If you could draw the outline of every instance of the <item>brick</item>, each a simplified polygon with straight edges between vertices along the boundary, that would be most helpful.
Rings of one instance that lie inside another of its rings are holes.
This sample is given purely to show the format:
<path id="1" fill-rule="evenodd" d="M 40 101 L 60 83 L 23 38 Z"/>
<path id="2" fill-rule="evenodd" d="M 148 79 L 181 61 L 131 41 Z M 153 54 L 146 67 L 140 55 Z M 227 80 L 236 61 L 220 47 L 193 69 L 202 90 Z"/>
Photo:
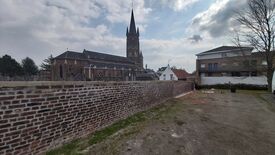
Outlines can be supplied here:
<path id="1" fill-rule="evenodd" d="M 0 129 L 7 128 L 11 126 L 11 124 L 2 124 L 1 126 L 0 124 Z"/>
<path id="2" fill-rule="evenodd" d="M 30 94 L 32 95 L 27 95 L 26 98 L 36 98 L 40 96 L 41 95 L 34 94 Z"/>
<path id="3" fill-rule="evenodd" d="M 38 113 L 42 113 L 47 112 L 52 110 L 49 109 L 42 109 L 38 111 Z"/>
<path id="4" fill-rule="evenodd" d="M 60 98 L 58 97 L 49 97 L 48 96 L 47 101 L 58 100 Z"/>
<path id="5" fill-rule="evenodd" d="M 20 116 L 17 114 L 8 114 L 3 116 L 4 120 L 6 118 L 14 118 Z"/>
<path id="6" fill-rule="evenodd" d="M 32 99 L 29 101 L 34 102 L 40 102 L 45 101 L 45 98 L 34 98 L 36 99 Z"/>
<path id="7" fill-rule="evenodd" d="M 14 96 L 0 96 L 0 101 L 11 100 L 15 98 Z"/>
<path id="8" fill-rule="evenodd" d="M 14 123 L 13 122 L 13 126 L 16 126 L 25 124 L 29 123 L 29 120 L 25 120 L 27 121 L 22 121 Z"/>
<path id="9" fill-rule="evenodd" d="M 9 108 L 11 109 L 18 108 L 22 108 L 26 106 L 25 104 L 17 104 L 13 105 L 10 105 Z"/>
<path id="10" fill-rule="evenodd" d="M 42 104 L 43 103 L 36 102 L 34 103 L 27 103 L 27 106 L 37 106 Z"/>
<path id="11" fill-rule="evenodd" d="M 30 111 L 28 112 L 24 112 L 19 115 L 23 116 L 27 116 L 36 114 L 36 111 Z"/>

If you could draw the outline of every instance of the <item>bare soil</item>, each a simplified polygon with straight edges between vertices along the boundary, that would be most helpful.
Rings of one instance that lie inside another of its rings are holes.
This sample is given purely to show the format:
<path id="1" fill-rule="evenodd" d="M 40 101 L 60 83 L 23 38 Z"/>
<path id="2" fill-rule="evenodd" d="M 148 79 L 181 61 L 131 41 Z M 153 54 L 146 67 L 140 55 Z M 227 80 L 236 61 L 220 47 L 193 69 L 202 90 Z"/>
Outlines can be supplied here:
<path id="1" fill-rule="evenodd" d="M 92 146 L 83 151 L 84 154 L 100 154 L 145 155 L 149 154 L 172 155 L 180 154 L 185 155 L 275 155 L 275 97 L 262 92 L 246 91 L 239 91 L 236 93 L 230 93 L 224 90 L 218 90 L 213 93 L 198 91 L 178 99 L 174 99 L 165 103 L 166 107 L 161 114 L 157 116 L 152 112 L 152 116 L 148 116 L 148 120 L 135 124 L 120 131 L 102 142 Z"/>

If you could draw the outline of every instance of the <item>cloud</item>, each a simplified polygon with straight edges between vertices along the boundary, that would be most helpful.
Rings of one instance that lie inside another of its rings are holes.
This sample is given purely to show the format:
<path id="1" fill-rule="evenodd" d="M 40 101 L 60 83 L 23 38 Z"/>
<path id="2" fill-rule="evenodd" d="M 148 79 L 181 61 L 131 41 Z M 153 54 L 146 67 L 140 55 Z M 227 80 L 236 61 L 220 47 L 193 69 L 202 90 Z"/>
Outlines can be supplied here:
<path id="1" fill-rule="evenodd" d="M 148 0 L 151 2 L 149 2 L 151 6 L 155 6 L 153 5 L 159 4 L 163 6 L 164 7 L 168 7 L 174 10 L 175 11 L 179 11 L 186 10 L 186 9 L 199 1 L 201 0 Z"/>
<path id="2" fill-rule="evenodd" d="M 114 1 L 106 0 L 84 0 L 80 1 L 70 0 L 41 0 L 37 1 L 29 0 L 0 0 L 0 55 L 8 54 L 14 57 L 19 61 L 27 56 L 31 57 L 38 65 L 51 54 L 56 56 L 62 53 L 67 49 L 82 52 L 84 48 L 100 52 L 122 56 L 126 55 L 126 46 L 125 30 L 130 21 L 131 1 L 119 0 Z M 153 10 L 150 5 L 146 5 L 144 0 L 135 0 L 134 10 L 137 24 L 140 28 L 141 36 L 141 48 L 143 51 L 144 61 L 150 68 L 157 69 L 162 66 L 166 66 L 169 59 L 172 59 L 171 64 L 184 68 L 191 72 L 195 69 L 195 54 L 204 51 L 217 45 L 221 39 L 217 41 L 210 38 L 203 34 L 203 41 L 201 36 L 195 35 L 189 38 L 183 36 L 180 38 L 166 39 L 161 37 L 172 31 L 160 33 L 161 38 L 149 39 L 145 36 L 151 36 L 152 33 L 158 33 L 164 31 L 158 31 L 154 21 L 148 19 L 156 18 L 150 16 Z M 161 1 L 151 0 L 157 2 L 161 5 L 167 4 L 166 6 L 177 11 L 183 10 L 199 0 L 185 1 L 181 0 L 162 0 Z M 118 26 L 125 26 L 122 31 L 120 36 L 116 34 L 121 30 L 113 29 Z M 156 31 L 151 32 L 151 34 L 147 32 L 148 27 L 155 27 Z M 167 21 L 159 16 L 160 21 L 166 22 Z M 192 34 L 202 34 L 198 32 L 189 32 Z M 197 40 L 196 47 L 193 43 Z"/>
<path id="3" fill-rule="evenodd" d="M 10 54 L 18 60 L 20 60 L 26 56 L 32 57 L 38 64 L 51 53 L 55 56 L 65 51 L 67 48 L 71 50 L 81 51 L 85 48 L 87 49 L 96 50 L 112 54 L 124 55 L 125 42 L 125 38 L 114 37 L 110 31 L 111 24 L 121 23 L 125 23 L 129 24 L 131 7 L 130 1 L 120 0 L 113 1 L 107 0 L 83 0 L 79 1 L 71 0 L 41 0 L 37 1 L 27 0 L 10 0 L 8 1 L 0 1 L 0 54 Z M 143 0 L 136 0 L 135 10 L 136 20 L 142 31 L 145 31 L 146 27 L 146 19 L 151 10 L 150 8 L 145 8 Z"/>
<path id="4" fill-rule="evenodd" d="M 238 25 L 234 19 L 235 14 L 235 10 L 236 11 L 242 8 L 246 5 L 246 0 L 241 0 L 243 1 L 237 0 L 218 0 L 210 6 L 206 11 L 199 13 L 192 19 L 192 22 L 191 29 L 196 32 L 206 32 L 210 34 L 213 38 L 218 37 L 222 37 L 229 34 L 233 32 L 235 26 L 239 26 Z"/>
<path id="5" fill-rule="evenodd" d="M 199 35 L 194 35 L 191 37 L 187 39 L 191 40 L 192 43 L 197 43 L 203 40 L 203 38 Z"/>

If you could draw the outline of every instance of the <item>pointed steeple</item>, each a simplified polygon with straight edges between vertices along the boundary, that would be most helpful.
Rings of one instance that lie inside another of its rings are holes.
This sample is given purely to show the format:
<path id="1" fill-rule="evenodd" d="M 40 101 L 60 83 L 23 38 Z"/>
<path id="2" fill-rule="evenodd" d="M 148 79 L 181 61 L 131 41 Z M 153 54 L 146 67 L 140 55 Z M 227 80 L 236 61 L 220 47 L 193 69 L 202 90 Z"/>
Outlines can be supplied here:
<path id="1" fill-rule="evenodd" d="M 128 28 L 127 26 L 126 35 L 127 37 L 129 32 Z"/>
<path id="2" fill-rule="evenodd" d="M 139 28 L 137 28 L 137 34 L 139 37 Z"/>
<path id="3" fill-rule="evenodd" d="M 131 20 L 130 24 L 130 28 L 129 33 L 133 33 L 136 34 L 136 27 L 135 22 L 133 9 L 132 8 Z"/>

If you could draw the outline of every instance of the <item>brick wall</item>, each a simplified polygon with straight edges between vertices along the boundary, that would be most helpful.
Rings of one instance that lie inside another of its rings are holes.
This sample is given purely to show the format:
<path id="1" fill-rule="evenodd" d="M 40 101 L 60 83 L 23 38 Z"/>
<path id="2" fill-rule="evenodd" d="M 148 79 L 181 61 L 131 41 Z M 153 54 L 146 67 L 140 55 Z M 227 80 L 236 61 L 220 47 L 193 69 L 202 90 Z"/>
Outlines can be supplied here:
<path id="1" fill-rule="evenodd" d="M 42 154 L 48 150 L 59 146 L 76 138 L 82 137 L 93 132 L 118 120 L 124 118 L 137 112 L 145 110 L 162 102 L 169 98 L 191 90 L 192 83 L 176 81 L 172 82 L 162 82 L 156 81 L 154 82 L 63 82 L 0 82 L 0 154 Z"/>

